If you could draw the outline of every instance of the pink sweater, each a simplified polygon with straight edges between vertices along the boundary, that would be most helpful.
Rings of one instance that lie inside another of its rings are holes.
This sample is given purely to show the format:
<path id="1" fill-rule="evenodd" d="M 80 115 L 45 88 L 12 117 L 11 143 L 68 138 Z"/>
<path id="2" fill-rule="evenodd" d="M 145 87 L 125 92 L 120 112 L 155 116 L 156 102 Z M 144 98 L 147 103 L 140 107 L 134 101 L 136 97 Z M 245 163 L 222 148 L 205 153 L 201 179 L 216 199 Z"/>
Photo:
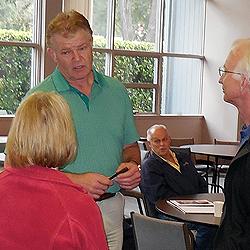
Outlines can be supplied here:
<path id="1" fill-rule="evenodd" d="M 83 188 L 74 184 L 62 173 L 56 170 L 37 166 L 26 168 L 14 168 L 8 167 L 0 175 L 0 249 L 17 250 L 47 250 L 51 249 L 70 250 L 98 250 L 96 249 L 104 250 L 108 249 L 106 240 L 100 211 L 94 201 Z"/>

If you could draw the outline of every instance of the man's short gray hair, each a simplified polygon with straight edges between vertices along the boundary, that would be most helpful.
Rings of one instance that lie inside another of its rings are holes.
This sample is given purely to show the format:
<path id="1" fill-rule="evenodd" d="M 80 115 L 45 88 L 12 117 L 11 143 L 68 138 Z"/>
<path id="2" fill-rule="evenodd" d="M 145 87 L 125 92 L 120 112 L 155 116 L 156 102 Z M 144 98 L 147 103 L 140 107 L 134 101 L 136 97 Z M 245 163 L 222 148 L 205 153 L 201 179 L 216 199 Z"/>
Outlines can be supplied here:
<path id="1" fill-rule="evenodd" d="M 150 141 L 152 139 L 152 135 L 156 129 L 161 128 L 165 129 L 167 132 L 167 127 L 164 125 L 160 124 L 156 124 L 152 126 L 147 130 L 147 141 Z"/>
<path id="2" fill-rule="evenodd" d="M 230 53 L 233 54 L 237 55 L 238 54 L 240 55 L 240 59 L 237 66 L 235 67 L 239 70 L 243 70 L 243 73 L 249 74 L 247 75 L 250 76 L 250 38 L 247 39 L 239 39 L 234 42 L 232 46 L 231 51 Z"/>

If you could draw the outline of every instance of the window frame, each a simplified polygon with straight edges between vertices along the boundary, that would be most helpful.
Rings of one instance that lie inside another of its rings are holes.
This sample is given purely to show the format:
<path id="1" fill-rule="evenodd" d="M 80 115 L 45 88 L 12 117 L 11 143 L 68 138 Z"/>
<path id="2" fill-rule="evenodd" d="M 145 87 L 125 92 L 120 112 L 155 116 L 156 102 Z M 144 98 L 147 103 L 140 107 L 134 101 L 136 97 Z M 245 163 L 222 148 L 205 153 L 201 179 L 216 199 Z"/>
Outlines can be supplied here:
<path id="1" fill-rule="evenodd" d="M 124 83 L 125 87 L 131 89 L 151 89 L 155 91 L 155 97 L 152 104 L 154 108 L 154 112 L 141 113 L 136 113 L 139 115 L 143 115 L 147 114 L 150 115 L 154 114 L 157 115 L 161 115 L 161 109 L 162 87 L 163 85 L 162 80 L 163 58 L 166 57 L 171 57 L 188 58 L 197 59 L 201 60 L 201 91 L 202 93 L 203 79 L 203 72 L 205 59 L 204 52 L 205 21 L 206 5 L 206 0 L 204 6 L 204 24 L 202 38 L 202 55 L 196 54 L 183 53 L 163 52 L 163 38 L 164 26 L 163 28 L 164 16 L 165 0 L 159 0 L 159 6 L 157 10 L 159 18 L 158 22 L 156 22 L 156 29 L 159 39 L 155 43 L 158 51 L 143 51 L 123 50 L 114 48 L 114 42 L 115 36 L 114 32 L 115 28 L 115 18 L 116 0 L 110 0 L 107 7 L 110 14 L 108 18 L 108 23 L 109 27 L 107 29 L 108 48 L 99 48 L 93 47 L 93 52 L 106 53 L 105 74 L 112 77 L 114 76 L 114 61 L 116 56 L 140 56 L 152 58 L 156 58 L 158 62 L 157 66 L 155 71 L 156 77 L 155 83 Z M 201 112 L 201 108 L 202 98 L 199 98 L 199 105 L 198 109 L 199 111 L 198 116 Z M 91 20 L 92 17 L 88 18 Z"/>

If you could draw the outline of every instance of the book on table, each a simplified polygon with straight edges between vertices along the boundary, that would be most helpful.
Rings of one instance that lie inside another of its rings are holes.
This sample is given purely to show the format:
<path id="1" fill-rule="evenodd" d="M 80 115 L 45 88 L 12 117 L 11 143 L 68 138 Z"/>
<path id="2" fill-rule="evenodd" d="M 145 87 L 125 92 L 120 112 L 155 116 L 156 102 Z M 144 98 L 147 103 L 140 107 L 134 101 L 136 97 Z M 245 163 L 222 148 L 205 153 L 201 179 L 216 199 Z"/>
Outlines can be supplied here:
<path id="1" fill-rule="evenodd" d="M 211 202 L 207 200 L 201 199 L 197 199 L 199 200 L 167 200 L 167 203 L 183 212 L 184 213 L 214 213 L 214 204 Z"/>

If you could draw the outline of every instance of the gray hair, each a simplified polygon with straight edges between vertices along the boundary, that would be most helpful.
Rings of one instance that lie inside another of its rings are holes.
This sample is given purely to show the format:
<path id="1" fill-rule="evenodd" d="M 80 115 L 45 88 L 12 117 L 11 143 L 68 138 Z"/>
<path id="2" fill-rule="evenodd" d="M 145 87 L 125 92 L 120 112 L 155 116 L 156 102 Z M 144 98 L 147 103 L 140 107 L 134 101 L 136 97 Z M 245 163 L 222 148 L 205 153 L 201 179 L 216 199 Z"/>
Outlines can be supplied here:
<path id="1" fill-rule="evenodd" d="M 240 68 L 238 69 L 245 71 L 243 72 L 248 74 L 249 77 L 250 73 L 250 38 L 246 39 L 239 39 L 234 42 L 232 46 L 231 51 L 230 53 L 235 55 L 239 54 L 240 55 L 240 59 L 236 68 Z"/>
<path id="2" fill-rule="evenodd" d="M 164 125 L 160 124 L 156 124 L 152 126 L 147 130 L 147 141 L 150 141 L 152 139 L 152 135 L 155 131 L 157 129 L 162 128 L 166 130 L 167 132 L 167 127 Z"/>

